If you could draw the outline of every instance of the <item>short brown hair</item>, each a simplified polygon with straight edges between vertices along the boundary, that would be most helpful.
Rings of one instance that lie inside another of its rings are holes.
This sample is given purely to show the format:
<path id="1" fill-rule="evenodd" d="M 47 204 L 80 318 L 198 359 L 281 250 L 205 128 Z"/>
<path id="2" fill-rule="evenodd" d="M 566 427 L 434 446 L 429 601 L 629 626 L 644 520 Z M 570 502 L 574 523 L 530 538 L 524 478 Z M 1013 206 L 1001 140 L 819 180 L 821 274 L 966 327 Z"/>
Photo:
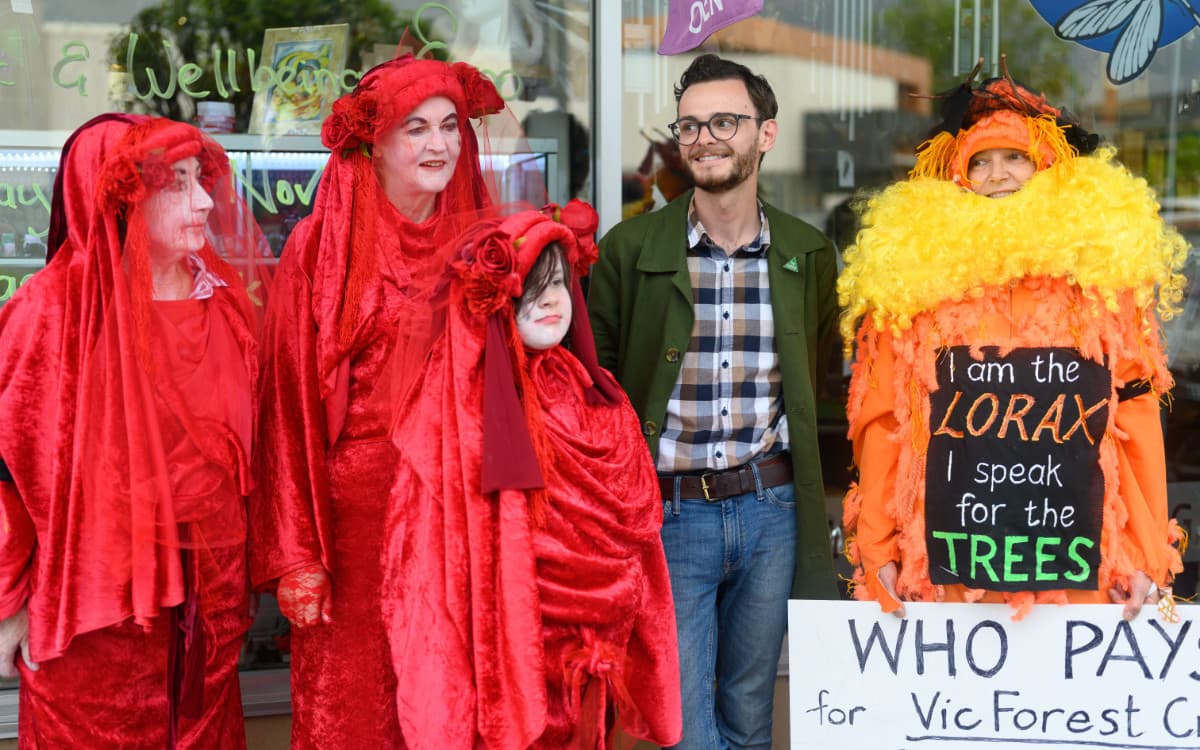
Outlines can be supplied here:
<path id="1" fill-rule="evenodd" d="M 684 72 L 674 90 L 677 106 L 687 88 L 695 84 L 721 80 L 741 80 L 745 86 L 756 111 L 756 115 L 764 120 L 776 118 L 778 106 L 774 92 L 765 77 L 754 73 L 747 67 L 731 60 L 724 59 L 715 54 L 708 53 L 696 57 Z"/>

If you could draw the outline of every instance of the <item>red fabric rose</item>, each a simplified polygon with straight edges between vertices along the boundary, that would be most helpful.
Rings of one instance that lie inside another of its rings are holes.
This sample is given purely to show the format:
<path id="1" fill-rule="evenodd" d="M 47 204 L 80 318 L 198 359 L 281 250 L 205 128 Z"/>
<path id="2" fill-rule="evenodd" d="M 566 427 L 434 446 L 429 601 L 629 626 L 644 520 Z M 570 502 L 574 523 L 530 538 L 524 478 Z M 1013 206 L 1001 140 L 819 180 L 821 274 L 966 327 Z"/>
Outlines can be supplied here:
<path id="1" fill-rule="evenodd" d="M 384 108 L 380 104 L 371 86 L 357 91 L 352 95 L 343 97 L 334 102 L 331 114 L 327 117 L 322 126 L 322 143 L 334 153 L 347 149 L 354 149 L 364 143 L 373 143 L 385 117 Z"/>
<path id="2" fill-rule="evenodd" d="M 496 113 L 504 109 L 505 104 L 494 83 L 474 67 L 466 63 L 456 62 L 452 67 L 463 89 L 468 117 L 477 118 Z"/>
<path id="3" fill-rule="evenodd" d="M 517 254 L 510 237 L 502 231 L 492 230 L 474 242 L 475 252 L 474 257 L 466 260 L 457 261 L 452 265 L 464 280 L 464 294 L 468 309 L 472 314 L 487 317 L 513 303 L 512 299 L 521 295 L 522 281 L 516 272 Z"/>
<path id="4" fill-rule="evenodd" d="M 230 170 L 229 160 L 223 148 L 214 141 L 205 141 L 199 158 L 201 165 L 201 174 L 200 181 L 205 190 L 211 194 L 219 182 L 229 176 Z"/>
<path id="5" fill-rule="evenodd" d="M 377 135 L 384 121 L 386 108 L 372 91 L 372 95 L 354 97 L 353 119 L 350 121 L 355 133 L 362 142 L 374 142 Z"/>
<path id="6" fill-rule="evenodd" d="M 579 276 L 586 275 L 590 266 L 598 259 L 598 249 L 593 239 L 599 223 L 598 214 L 592 206 L 578 199 L 573 199 L 557 211 L 556 219 L 570 229 L 577 239 L 579 252 L 574 264 L 574 269 Z"/>
<path id="7" fill-rule="evenodd" d="M 144 187 L 150 192 L 158 191 L 175 183 L 178 179 L 174 170 L 174 163 L 166 161 L 164 156 L 160 154 L 155 154 L 136 167 L 140 173 L 140 179 Z"/>
<path id="8" fill-rule="evenodd" d="M 137 166 L 127 159 L 115 159 L 105 165 L 98 182 L 97 193 L 98 199 L 103 207 L 110 210 L 122 205 L 130 205 L 141 201 L 147 193 Z"/>
<path id="9" fill-rule="evenodd" d="M 354 137 L 353 130 L 346 118 L 345 107 L 338 108 L 346 98 L 337 100 L 334 104 L 332 113 L 322 123 L 321 138 L 322 142 L 331 152 L 336 153 L 340 150 L 357 146 L 357 143 L 350 143 Z"/>

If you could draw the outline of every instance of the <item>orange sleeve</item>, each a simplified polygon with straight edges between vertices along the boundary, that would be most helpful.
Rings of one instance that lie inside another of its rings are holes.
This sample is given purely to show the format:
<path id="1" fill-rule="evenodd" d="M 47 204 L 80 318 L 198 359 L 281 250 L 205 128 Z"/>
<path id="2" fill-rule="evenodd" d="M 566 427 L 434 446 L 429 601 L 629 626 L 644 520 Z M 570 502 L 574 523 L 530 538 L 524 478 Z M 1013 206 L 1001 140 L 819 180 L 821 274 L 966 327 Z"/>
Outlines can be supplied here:
<path id="1" fill-rule="evenodd" d="M 900 563 L 898 532 L 892 501 L 900 447 L 893 437 L 898 427 L 894 412 L 894 370 L 890 336 L 881 333 L 875 342 L 873 357 L 858 363 L 854 378 L 866 378 L 865 382 L 858 384 L 863 390 L 862 405 L 850 427 L 855 462 L 859 471 L 857 494 L 861 505 L 855 528 L 849 530 L 856 540 L 860 563 L 871 599 L 878 600 L 886 613 L 900 606 L 883 589 L 876 576 L 878 569 L 890 562 Z"/>
<path id="2" fill-rule="evenodd" d="M 1165 453 L 1158 394 L 1149 392 L 1117 403 L 1115 421 L 1117 429 L 1126 436 L 1117 445 L 1119 489 L 1120 498 L 1128 513 L 1123 539 L 1124 551 L 1135 568 L 1144 572 L 1158 585 L 1167 585 L 1180 561 L 1168 541 L 1168 510 Z M 1126 366 L 1118 375 L 1130 382 L 1141 376 L 1132 366 Z"/>

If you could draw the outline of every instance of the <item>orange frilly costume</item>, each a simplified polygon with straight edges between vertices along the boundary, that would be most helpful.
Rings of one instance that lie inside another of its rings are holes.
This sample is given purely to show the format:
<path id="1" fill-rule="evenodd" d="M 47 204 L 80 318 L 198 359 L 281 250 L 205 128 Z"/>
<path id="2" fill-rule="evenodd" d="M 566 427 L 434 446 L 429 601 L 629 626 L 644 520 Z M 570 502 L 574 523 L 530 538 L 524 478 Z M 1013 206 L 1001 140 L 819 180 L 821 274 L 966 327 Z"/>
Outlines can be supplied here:
<path id="1" fill-rule="evenodd" d="M 1109 147 L 1085 155 L 1095 143 L 1055 109 L 1006 77 L 963 92 L 970 98 L 961 127 L 947 128 L 922 145 L 910 180 L 889 187 L 866 202 L 862 228 L 839 282 L 843 334 L 856 348 L 847 410 L 859 478 L 843 502 L 848 556 L 855 566 L 855 597 L 878 600 L 886 612 L 899 607 L 878 580 L 878 571 L 890 562 L 898 565 L 897 595 L 911 601 L 1007 601 L 1021 618 L 1035 602 L 1108 602 L 1110 586 L 1126 587 L 1135 570 L 1164 587 L 1180 569 L 1179 529 L 1168 517 L 1160 400 L 1172 386 L 1158 322 L 1173 315 L 1181 298 L 1187 243 L 1162 220 L 1151 187 L 1116 163 Z M 955 403 L 945 389 L 956 372 L 961 383 L 973 362 L 1000 372 L 1013 361 L 1042 362 L 1051 354 L 1076 362 L 1067 373 L 1089 371 L 1102 386 L 1092 401 L 1067 394 L 1046 401 L 1031 391 Z M 1023 149 L 1039 170 L 1018 192 L 996 201 L 963 189 L 969 157 L 985 148 Z M 1000 499 L 1029 496 L 1039 508 L 1028 513 L 1029 531 L 1008 531 L 1002 543 L 976 539 L 996 518 L 971 526 L 968 509 L 995 487 L 1000 476 Z M 1077 549 L 1095 548 L 1095 564 L 1085 566 L 1056 544 L 1076 529 L 1071 513 L 1092 514 L 1095 533 Z M 1050 456 L 1040 468 L 1027 462 L 989 463 L 987 451 L 1004 444 Z M 951 464 L 944 454 L 976 445 L 975 462 Z M 1042 522 L 1052 522 L 1064 534 L 1034 542 Z M 1074 442 L 1084 447 L 1083 458 L 1060 459 Z M 1074 481 L 1058 473 L 1060 461 L 1075 466 Z M 946 539 L 959 546 L 946 557 Z M 1016 573 L 1023 563 L 1037 575 Z"/>

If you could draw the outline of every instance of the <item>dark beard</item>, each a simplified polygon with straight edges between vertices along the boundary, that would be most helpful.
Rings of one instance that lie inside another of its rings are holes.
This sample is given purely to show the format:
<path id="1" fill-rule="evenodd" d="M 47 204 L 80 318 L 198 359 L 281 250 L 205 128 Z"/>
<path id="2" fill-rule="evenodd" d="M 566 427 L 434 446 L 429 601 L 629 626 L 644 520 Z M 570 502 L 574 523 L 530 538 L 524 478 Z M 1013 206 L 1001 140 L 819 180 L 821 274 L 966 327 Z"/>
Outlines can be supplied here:
<path id="1" fill-rule="evenodd" d="M 727 192 L 741 185 L 753 175 L 758 154 L 754 152 L 742 153 L 732 149 L 729 154 L 732 160 L 732 169 L 726 177 L 698 179 L 692 168 L 692 160 L 685 161 L 685 167 L 695 186 L 709 193 L 722 193 Z"/>

